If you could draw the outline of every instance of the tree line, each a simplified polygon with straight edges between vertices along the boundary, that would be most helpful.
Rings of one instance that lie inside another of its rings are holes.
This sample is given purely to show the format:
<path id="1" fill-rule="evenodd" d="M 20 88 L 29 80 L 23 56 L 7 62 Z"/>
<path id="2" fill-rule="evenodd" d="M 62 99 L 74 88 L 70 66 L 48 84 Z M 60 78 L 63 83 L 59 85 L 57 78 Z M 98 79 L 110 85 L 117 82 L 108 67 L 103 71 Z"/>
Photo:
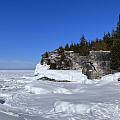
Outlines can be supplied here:
<path id="1" fill-rule="evenodd" d="M 74 51 L 75 53 L 79 53 L 80 56 L 85 56 L 89 55 L 89 52 L 93 50 L 96 51 L 102 50 L 105 51 L 110 51 L 112 47 L 113 42 L 112 35 L 108 32 L 106 35 L 105 33 L 103 39 L 98 39 L 97 37 L 95 41 L 88 41 L 86 40 L 84 35 L 82 35 L 81 39 L 80 37 L 80 42 L 78 43 L 71 43 L 69 46 L 68 42 L 65 46 L 66 47 L 61 46 L 57 49 L 63 51 Z"/>

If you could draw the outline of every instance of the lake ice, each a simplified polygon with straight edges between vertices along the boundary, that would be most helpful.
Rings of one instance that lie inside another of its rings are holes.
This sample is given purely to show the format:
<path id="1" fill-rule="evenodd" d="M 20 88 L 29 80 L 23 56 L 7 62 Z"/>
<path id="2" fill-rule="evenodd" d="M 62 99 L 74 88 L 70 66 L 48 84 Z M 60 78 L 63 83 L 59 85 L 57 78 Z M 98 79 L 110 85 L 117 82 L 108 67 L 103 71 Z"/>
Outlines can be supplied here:
<path id="1" fill-rule="evenodd" d="M 2 100 L 6 102 L 1 104 L 0 105 L 0 120 L 62 120 L 116 120 L 120 120 L 120 85 L 118 81 L 117 83 L 117 79 L 120 77 L 120 73 L 117 73 L 113 75 L 109 75 L 105 76 L 100 80 L 93 80 L 93 82 L 87 80 L 87 82 L 82 82 L 78 81 L 66 82 L 56 82 L 48 81 L 36 80 L 36 77 L 34 75 L 34 71 L 31 70 L 27 71 L 14 70 L 2 71 L 1 69 L 0 74 L 0 100 Z M 83 81 L 83 74 L 82 76 L 82 81 Z M 63 74 L 62 79 L 64 75 L 65 74 Z M 80 75 L 79 78 L 80 80 Z"/>

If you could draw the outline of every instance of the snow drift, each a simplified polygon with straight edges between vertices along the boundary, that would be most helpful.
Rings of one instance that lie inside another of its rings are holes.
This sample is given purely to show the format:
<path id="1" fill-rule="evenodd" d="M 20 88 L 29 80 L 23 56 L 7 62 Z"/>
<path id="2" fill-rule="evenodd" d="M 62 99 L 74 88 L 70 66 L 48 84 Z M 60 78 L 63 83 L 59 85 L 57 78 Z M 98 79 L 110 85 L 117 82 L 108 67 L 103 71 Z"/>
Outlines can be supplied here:
<path id="1" fill-rule="evenodd" d="M 85 114 L 90 112 L 90 108 L 91 106 L 90 105 L 80 104 L 72 104 L 68 102 L 63 102 L 59 101 L 55 103 L 54 106 L 54 111 L 57 113 L 62 112 L 70 114 Z"/>

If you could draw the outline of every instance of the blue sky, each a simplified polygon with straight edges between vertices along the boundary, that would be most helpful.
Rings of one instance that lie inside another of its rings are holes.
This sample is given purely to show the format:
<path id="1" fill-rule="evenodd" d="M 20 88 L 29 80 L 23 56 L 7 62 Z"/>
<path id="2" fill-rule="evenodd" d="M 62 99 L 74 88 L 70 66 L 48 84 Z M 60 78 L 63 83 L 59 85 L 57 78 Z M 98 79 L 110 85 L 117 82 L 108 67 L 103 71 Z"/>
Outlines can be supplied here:
<path id="1" fill-rule="evenodd" d="M 75 42 L 79 42 L 81 35 L 84 34 L 87 40 L 95 40 L 97 37 L 102 39 L 104 32 L 112 32 L 112 27 L 115 28 L 118 20 L 118 16 L 120 12 L 120 0 L 63 0 L 0 0 L 0 69 L 34 69 L 36 64 L 40 61 L 40 57 L 44 52 L 53 50 L 57 48 L 61 45 L 65 45 L 67 43 Z"/>

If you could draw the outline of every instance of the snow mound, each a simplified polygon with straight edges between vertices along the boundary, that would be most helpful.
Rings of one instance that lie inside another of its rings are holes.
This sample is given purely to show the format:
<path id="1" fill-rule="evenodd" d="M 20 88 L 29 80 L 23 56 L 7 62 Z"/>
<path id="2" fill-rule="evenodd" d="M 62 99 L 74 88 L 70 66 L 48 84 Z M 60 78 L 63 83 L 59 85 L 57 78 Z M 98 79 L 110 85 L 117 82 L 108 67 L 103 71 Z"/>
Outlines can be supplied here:
<path id="1" fill-rule="evenodd" d="M 53 91 L 53 93 L 66 94 L 72 94 L 70 91 L 64 88 L 57 88 L 57 89 Z"/>
<path id="2" fill-rule="evenodd" d="M 113 104 L 101 103 L 81 104 L 73 104 L 69 102 L 59 101 L 54 104 L 54 109 L 51 111 L 54 111 L 56 113 L 60 113 L 73 114 L 77 114 L 81 115 L 92 116 L 95 120 L 95 118 L 99 120 L 109 120 L 107 119 L 112 120 L 119 120 L 120 118 L 120 114 L 119 114 L 120 112 L 119 105 Z"/>
<path id="3" fill-rule="evenodd" d="M 82 70 L 51 70 L 49 69 L 49 65 L 44 64 L 44 65 L 37 64 L 36 69 L 34 74 L 36 75 L 36 79 L 45 78 L 45 77 L 51 79 L 58 81 L 62 81 L 66 80 L 67 81 L 78 82 L 82 84 L 92 84 L 93 82 L 92 80 L 88 80 L 86 75 L 82 74 Z"/>
<path id="4" fill-rule="evenodd" d="M 98 119 L 99 120 L 119 120 L 120 118 L 120 113 L 119 115 L 120 111 L 119 106 L 115 104 L 111 104 L 101 103 L 97 103 L 96 105 L 95 103 L 91 109 L 91 112 L 93 117 Z"/>
<path id="5" fill-rule="evenodd" d="M 34 87 L 30 85 L 26 85 L 25 88 L 28 92 L 35 94 L 46 94 L 50 93 L 47 89 Z"/>
<path id="6" fill-rule="evenodd" d="M 90 112 L 91 105 L 90 107 L 90 105 L 82 104 L 72 104 L 68 102 L 64 102 L 61 101 L 57 102 L 54 104 L 54 112 L 58 113 L 61 112 L 69 114 L 86 114 Z"/>
<path id="7" fill-rule="evenodd" d="M 47 85 L 38 84 L 38 81 L 35 85 L 35 83 L 28 84 L 25 86 L 25 90 L 30 93 L 37 94 L 72 94 L 68 89 L 60 87 L 47 86 Z"/>
<path id="8" fill-rule="evenodd" d="M 118 82 L 118 78 L 120 78 L 120 72 L 118 72 L 118 73 L 106 75 L 102 77 L 98 85 L 98 86 L 101 85 L 105 85 L 105 84 Z"/>

